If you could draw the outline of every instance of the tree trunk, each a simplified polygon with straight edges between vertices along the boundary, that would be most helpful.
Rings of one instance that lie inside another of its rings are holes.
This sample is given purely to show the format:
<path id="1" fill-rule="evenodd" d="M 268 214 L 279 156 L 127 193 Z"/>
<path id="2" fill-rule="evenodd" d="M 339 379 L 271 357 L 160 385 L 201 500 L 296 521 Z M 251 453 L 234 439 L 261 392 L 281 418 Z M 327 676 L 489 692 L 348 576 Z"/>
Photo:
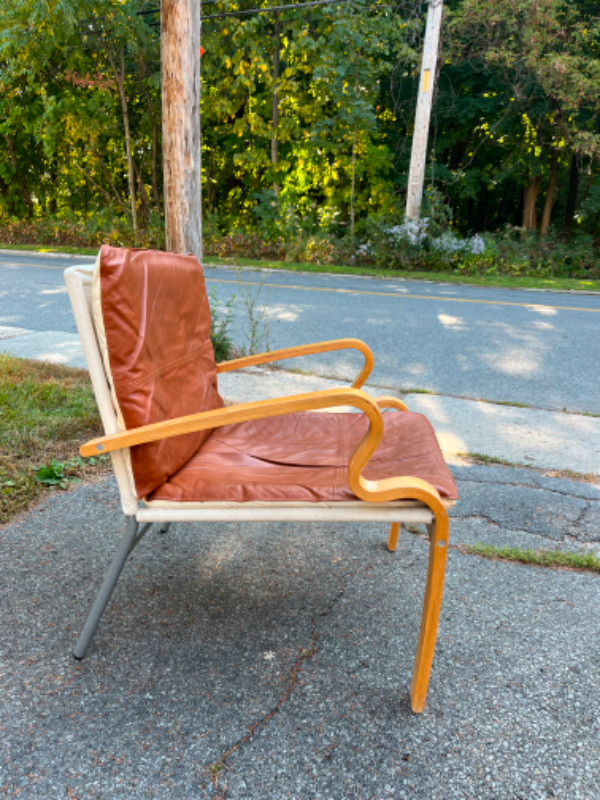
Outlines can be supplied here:
<path id="1" fill-rule="evenodd" d="M 540 229 L 540 232 L 543 236 L 547 234 L 550 222 L 556 187 L 558 166 L 558 151 L 553 148 L 551 160 L 551 171 L 548 189 L 546 197 Z"/>
<path id="2" fill-rule="evenodd" d="M 571 236 L 577 203 L 577 199 L 579 183 L 579 173 L 576 153 L 573 153 L 571 161 L 569 180 L 569 185 L 565 215 L 564 234 L 567 238 Z"/>
<path id="3" fill-rule="evenodd" d="M 273 73 L 272 114 L 271 162 L 274 179 L 273 180 L 273 191 L 276 198 L 278 197 L 280 188 L 277 177 L 278 157 L 278 136 L 279 94 L 280 62 L 281 35 L 282 25 L 280 19 L 276 19 L 274 25 Z"/>
<path id="4" fill-rule="evenodd" d="M 161 211 L 161 203 L 160 194 L 158 188 L 158 159 L 159 155 L 157 123 L 153 121 L 152 132 L 152 185 L 153 201 L 155 210 L 159 215 Z"/>
<path id="5" fill-rule="evenodd" d="M 215 148 L 211 146 L 208 172 L 206 184 L 207 190 L 208 211 L 213 214 L 216 212 L 217 203 L 216 182 L 214 178 L 215 168 L 214 164 L 215 160 Z"/>
<path id="6" fill-rule="evenodd" d="M 541 182 L 541 176 L 539 176 L 525 187 L 524 193 L 523 216 L 522 227 L 526 230 L 531 231 L 535 231 L 537 227 L 536 204 L 539 193 Z"/>
<path id="7" fill-rule="evenodd" d="M 149 219 L 150 207 L 150 203 L 146 187 L 143 180 L 142 169 L 138 168 L 134 161 L 135 174 L 138 187 L 138 200 L 139 198 L 142 225 L 147 225 Z"/>
<path id="8" fill-rule="evenodd" d="M 194 253 L 201 260 L 202 254 L 200 115 L 200 8 L 196 0 L 161 0 L 161 40 L 164 198 L 167 249 L 172 252 Z"/>
<path id="9" fill-rule="evenodd" d="M 128 181 L 132 227 L 135 236 L 138 230 L 137 213 L 137 207 L 135 187 L 135 174 L 131 141 L 130 124 L 127 99 L 125 89 L 125 63 L 124 48 L 121 46 L 120 57 L 120 63 L 118 69 L 113 56 L 109 53 L 108 56 L 117 86 L 122 111 L 126 152 Z"/>
<path id="10" fill-rule="evenodd" d="M 355 232 L 355 194 L 356 172 L 356 153 L 357 135 L 356 126 L 353 135 L 351 166 L 351 185 L 350 208 L 350 238 L 352 251 L 354 250 Z"/>

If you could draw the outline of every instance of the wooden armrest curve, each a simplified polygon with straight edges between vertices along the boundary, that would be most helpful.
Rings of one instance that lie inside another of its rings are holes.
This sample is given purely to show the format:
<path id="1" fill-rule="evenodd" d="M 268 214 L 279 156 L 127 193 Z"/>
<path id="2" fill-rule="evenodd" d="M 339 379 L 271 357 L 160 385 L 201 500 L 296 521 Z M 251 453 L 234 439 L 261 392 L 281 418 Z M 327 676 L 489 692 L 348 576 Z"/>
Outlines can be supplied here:
<path id="1" fill-rule="evenodd" d="M 359 339 L 353 338 L 342 338 L 344 339 L 331 340 L 296 346 L 243 357 L 223 362 L 217 364 L 217 373 L 223 373 L 246 367 L 259 365 L 285 359 L 310 355 L 325 352 L 349 349 L 355 349 L 363 354 L 365 361 L 363 368 L 352 384 L 352 388 L 360 388 L 365 382 L 372 370 L 374 362 L 374 358 L 372 352 L 366 343 Z"/>
<path id="2" fill-rule="evenodd" d="M 371 502 L 382 502 L 400 499 L 420 500 L 430 507 L 435 514 L 446 514 L 444 506 L 436 489 L 426 481 L 415 477 L 405 476 L 373 481 L 364 478 L 362 472 L 382 439 L 384 427 L 382 414 L 376 401 L 360 389 L 348 388 L 344 389 L 332 389 L 229 406 L 152 424 L 90 440 L 82 445 L 79 452 L 83 456 L 92 456 L 192 432 L 221 427 L 251 420 L 345 405 L 354 407 L 366 414 L 369 420 L 369 428 L 349 460 L 348 473 L 349 486 L 358 498 Z"/>
<path id="3" fill-rule="evenodd" d="M 398 398 L 391 396 L 382 396 L 374 399 L 380 409 L 387 408 L 393 408 L 400 411 L 407 411 L 409 410 L 405 403 Z"/>
<path id="4" fill-rule="evenodd" d="M 188 433 L 221 427 L 251 420 L 331 407 L 347 405 L 353 406 L 366 413 L 370 420 L 378 445 L 383 432 L 383 422 L 379 408 L 373 399 L 362 390 L 353 388 L 325 390 L 257 401 L 229 406 L 147 425 L 93 439 L 81 446 L 80 451 L 81 456 L 92 456 Z"/>

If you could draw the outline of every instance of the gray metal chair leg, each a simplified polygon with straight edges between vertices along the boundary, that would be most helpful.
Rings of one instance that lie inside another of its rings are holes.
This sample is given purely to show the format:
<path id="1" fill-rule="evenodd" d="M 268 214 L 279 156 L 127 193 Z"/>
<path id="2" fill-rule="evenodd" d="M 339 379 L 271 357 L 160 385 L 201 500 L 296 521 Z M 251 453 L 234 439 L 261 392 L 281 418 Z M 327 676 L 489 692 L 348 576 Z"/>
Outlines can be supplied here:
<path id="1" fill-rule="evenodd" d="M 171 523 L 169 522 L 158 523 L 158 530 L 159 534 L 163 535 L 167 533 L 170 527 Z"/>
<path id="2" fill-rule="evenodd" d="M 101 617 L 105 609 L 125 563 L 129 555 L 142 537 L 145 530 L 138 537 L 138 524 L 134 516 L 127 517 L 127 526 L 112 563 L 107 573 L 103 584 L 98 594 L 74 649 L 73 654 L 76 659 L 83 659 L 98 626 Z"/>

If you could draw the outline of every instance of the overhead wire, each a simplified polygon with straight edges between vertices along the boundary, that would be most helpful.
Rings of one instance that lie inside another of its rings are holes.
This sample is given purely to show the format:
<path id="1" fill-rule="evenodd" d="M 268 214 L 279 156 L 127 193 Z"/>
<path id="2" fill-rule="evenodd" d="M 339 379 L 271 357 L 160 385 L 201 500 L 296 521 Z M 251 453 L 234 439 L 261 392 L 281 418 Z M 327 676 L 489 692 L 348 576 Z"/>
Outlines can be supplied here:
<path id="1" fill-rule="evenodd" d="M 338 5 L 354 1 L 352 0 L 309 0 L 309 2 L 305 2 L 288 4 L 261 8 L 247 9 L 229 12 L 224 12 L 202 16 L 202 21 L 206 20 L 220 18 L 235 16 L 243 16 L 247 15 L 269 13 L 301 8 L 335 4 Z"/>
<path id="2" fill-rule="evenodd" d="M 312 7 L 328 5 L 340 5 L 353 2 L 355 0 L 308 0 L 308 1 L 296 3 L 290 3 L 274 6 L 238 10 L 205 15 L 201 17 L 203 21 L 213 19 L 230 17 L 235 16 L 243 16 L 263 14 Z M 136 12 L 140 15 L 147 15 L 161 13 L 159 8 Z M 201 6 L 210 5 L 214 5 L 220 0 L 203 0 Z M 389 4 L 382 6 L 378 3 L 367 6 L 368 9 L 376 7 L 390 7 L 394 4 Z"/>

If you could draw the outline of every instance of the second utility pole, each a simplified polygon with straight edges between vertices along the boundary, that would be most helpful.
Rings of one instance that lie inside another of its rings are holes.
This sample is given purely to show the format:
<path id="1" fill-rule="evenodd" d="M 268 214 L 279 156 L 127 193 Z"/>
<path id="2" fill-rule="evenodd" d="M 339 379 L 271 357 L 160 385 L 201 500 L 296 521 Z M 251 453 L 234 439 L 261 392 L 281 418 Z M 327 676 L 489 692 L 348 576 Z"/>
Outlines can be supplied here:
<path id="1" fill-rule="evenodd" d="M 436 72 L 443 5 L 443 0 L 429 0 L 428 10 L 419 84 L 419 89 L 414 124 L 414 128 L 407 190 L 406 219 L 418 219 L 420 214 L 426 163 L 428 137 L 431 111 Z"/>

